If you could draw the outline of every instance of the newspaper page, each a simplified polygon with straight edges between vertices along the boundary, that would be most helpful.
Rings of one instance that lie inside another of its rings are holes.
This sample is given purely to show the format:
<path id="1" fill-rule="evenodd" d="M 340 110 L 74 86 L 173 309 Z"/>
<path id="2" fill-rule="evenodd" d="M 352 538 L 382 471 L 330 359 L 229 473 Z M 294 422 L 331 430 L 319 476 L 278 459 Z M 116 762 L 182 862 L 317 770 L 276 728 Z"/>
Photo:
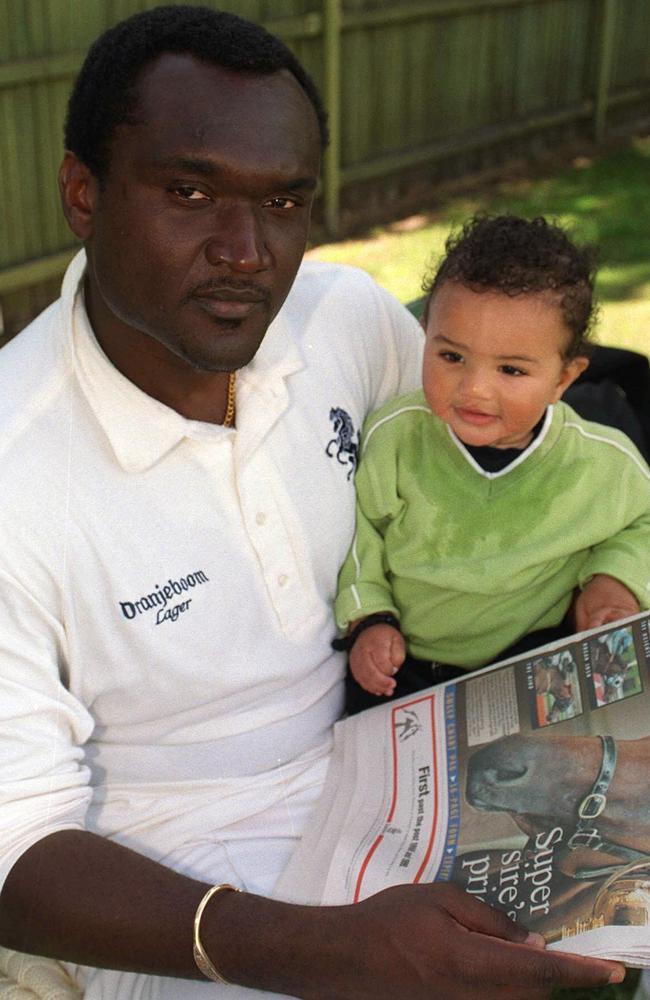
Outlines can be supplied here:
<path id="1" fill-rule="evenodd" d="M 277 896 L 290 901 L 331 904 L 355 902 L 394 884 L 453 880 L 477 898 L 505 911 L 515 920 L 543 934 L 551 947 L 624 961 L 629 965 L 650 966 L 650 616 L 647 612 L 555 644 L 343 720 L 335 727 L 335 746 L 327 782 L 313 820 L 278 887 Z"/>

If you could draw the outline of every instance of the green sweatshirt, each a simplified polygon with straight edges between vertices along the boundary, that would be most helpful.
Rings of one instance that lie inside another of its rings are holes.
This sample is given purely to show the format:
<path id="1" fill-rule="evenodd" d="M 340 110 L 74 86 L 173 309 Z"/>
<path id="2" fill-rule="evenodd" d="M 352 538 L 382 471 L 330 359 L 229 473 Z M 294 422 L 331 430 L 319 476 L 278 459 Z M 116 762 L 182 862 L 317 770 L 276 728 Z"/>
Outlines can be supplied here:
<path id="1" fill-rule="evenodd" d="M 583 587 L 595 573 L 608 573 L 631 589 L 644 609 L 650 607 L 650 471 L 632 443 L 621 432 L 583 420 L 563 402 L 550 409 L 540 434 L 515 462 L 499 473 L 484 473 L 446 425 L 432 414 L 420 390 L 389 402 L 366 421 L 357 480 L 357 524 L 353 544 L 341 570 L 335 610 L 339 628 L 376 611 L 391 611 L 397 615 L 411 655 L 469 668 L 489 663 L 503 650 L 529 632 L 561 623 L 576 586 Z"/>

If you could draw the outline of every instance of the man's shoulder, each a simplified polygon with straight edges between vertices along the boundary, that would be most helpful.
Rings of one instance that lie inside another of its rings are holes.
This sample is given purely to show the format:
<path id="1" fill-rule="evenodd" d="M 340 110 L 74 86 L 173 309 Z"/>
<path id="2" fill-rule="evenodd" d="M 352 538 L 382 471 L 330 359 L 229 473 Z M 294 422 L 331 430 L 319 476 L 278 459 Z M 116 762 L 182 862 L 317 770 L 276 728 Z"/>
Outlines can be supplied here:
<path id="1" fill-rule="evenodd" d="M 58 397 L 69 375 L 69 367 L 61 333 L 61 300 L 56 300 L 0 351 L 0 451 L 4 450 L 18 432 L 27 428 L 35 415 L 40 413 Z"/>
<path id="2" fill-rule="evenodd" d="M 298 271 L 292 291 L 306 289 L 310 287 L 325 291 L 335 285 L 346 285 L 366 291 L 370 295 L 384 293 L 380 286 L 366 271 L 351 265 L 323 261 L 313 258 L 305 258 L 302 262 Z"/>
<path id="3" fill-rule="evenodd" d="M 407 308 L 363 270 L 349 265 L 331 263 L 308 259 L 302 263 L 285 305 L 288 312 L 298 312 L 326 320 L 330 318 L 337 323 L 342 322 L 348 326 L 352 324 L 360 331 L 378 329 L 385 325 L 399 326 L 411 331 L 419 331 L 419 325 Z"/>

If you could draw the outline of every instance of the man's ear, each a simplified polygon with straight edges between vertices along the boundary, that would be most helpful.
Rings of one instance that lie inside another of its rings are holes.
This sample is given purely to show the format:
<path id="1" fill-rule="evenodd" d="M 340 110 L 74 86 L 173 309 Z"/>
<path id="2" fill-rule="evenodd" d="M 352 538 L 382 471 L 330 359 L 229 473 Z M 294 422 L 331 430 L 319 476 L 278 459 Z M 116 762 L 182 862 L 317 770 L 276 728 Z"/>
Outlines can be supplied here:
<path id="1" fill-rule="evenodd" d="M 79 239 L 86 241 L 91 237 L 93 228 L 93 219 L 99 185 L 97 180 L 88 167 L 73 153 L 66 151 L 59 172 L 59 189 L 63 211 L 70 228 Z"/>
<path id="2" fill-rule="evenodd" d="M 573 358 L 565 364 L 559 381 L 553 401 L 557 402 L 564 393 L 575 380 L 586 370 L 589 365 L 589 359 L 584 356 L 578 356 Z"/>

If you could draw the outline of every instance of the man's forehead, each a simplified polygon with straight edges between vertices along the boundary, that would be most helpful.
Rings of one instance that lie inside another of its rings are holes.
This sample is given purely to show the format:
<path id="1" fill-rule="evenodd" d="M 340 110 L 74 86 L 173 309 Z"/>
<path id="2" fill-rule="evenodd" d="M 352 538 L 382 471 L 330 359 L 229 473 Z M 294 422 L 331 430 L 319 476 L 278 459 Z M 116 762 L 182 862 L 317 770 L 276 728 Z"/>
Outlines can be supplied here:
<path id="1" fill-rule="evenodd" d="M 111 168 L 144 168 L 175 159 L 200 159 L 233 177 L 240 173 L 265 187 L 274 176 L 273 186 L 297 178 L 315 184 L 319 172 L 321 146 L 318 120 L 311 102 L 294 76 L 285 69 L 266 74 L 255 74 L 226 69 L 200 60 L 188 54 L 165 53 L 144 68 L 136 82 L 137 100 L 128 124 L 118 126 L 111 142 Z"/>
<path id="2" fill-rule="evenodd" d="M 171 129 L 177 133 L 210 143 L 217 140 L 223 141 L 224 128 L 230 140 L 250 139 L 262 133 L 283 135 L 284 140 L 312 138 L 319 142 L 317 118 L 311 102 L 294 76 L 287 70 L 283 69 L 267 74 L 248 73 L 210 64 L 185 53 L 165 53 L 144 68 L 136 84 L 137 102 L 134 119 L 136 123 Z"/>

